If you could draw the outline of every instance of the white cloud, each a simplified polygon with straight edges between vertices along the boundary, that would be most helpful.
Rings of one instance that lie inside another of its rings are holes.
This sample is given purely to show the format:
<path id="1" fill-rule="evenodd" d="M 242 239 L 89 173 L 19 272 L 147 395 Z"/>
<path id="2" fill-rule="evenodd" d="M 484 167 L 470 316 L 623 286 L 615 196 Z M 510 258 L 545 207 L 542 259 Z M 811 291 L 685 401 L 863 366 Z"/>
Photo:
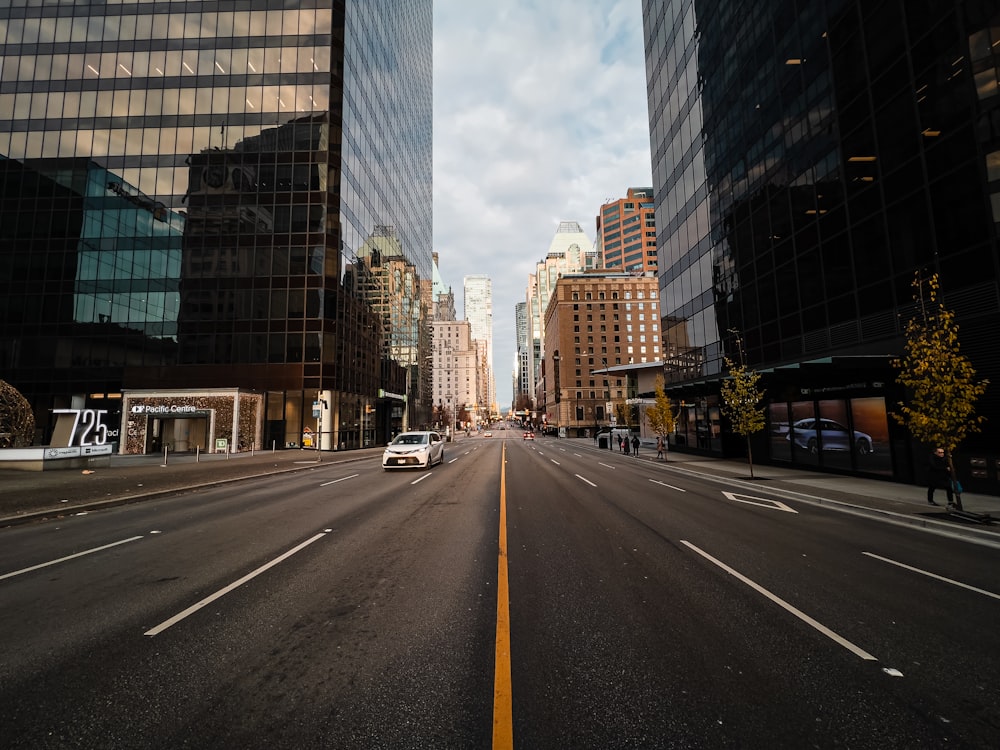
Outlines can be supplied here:
<path id="1" fill-rule="evenodd" d="M 434 233 L 443 281 L 455 288 L 460 315 L 462 280 L 468 274 L 487 273 L 493 280 L 494 362 L 499 405 L 511 404 L 511 369 L 515 352 L 514 307 L 523 298 L 528 275 L 546 252 L 560 220 L 578 221 L 592 238 L 595 217 L 605 199 L 621 197 L 629 186 L 651 185 L 651 176 L 641 13 L 639 0 L 625 0 L 612 4 L 598 0 L 508 0 L 490 4 L 453 0 L 436 0 L 434 64 Z"/>

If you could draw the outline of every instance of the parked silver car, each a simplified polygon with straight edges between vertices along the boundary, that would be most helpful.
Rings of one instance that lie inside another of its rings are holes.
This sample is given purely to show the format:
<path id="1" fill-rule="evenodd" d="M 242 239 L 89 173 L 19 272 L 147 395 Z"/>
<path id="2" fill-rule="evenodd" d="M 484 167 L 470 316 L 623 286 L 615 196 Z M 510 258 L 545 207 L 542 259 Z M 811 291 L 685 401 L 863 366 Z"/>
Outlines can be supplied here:
<path id="1" fill-rule="evenodd" d="M 852 433 L 846 426 L 829 419 L 805 418 L 793 423 L 786 439 L 815 454 L 820 450 L 829 451 L 850 451 L 853 436 L 853 449 L 863 456 L 873 453 L 873 441 L 870 435 L 856 430 Z"/>
<path id="2" fill-rule="evenodd" d="M 445 441 L 439 433 L 431 431 L 412 431 L 398 434 L 385 449 L 382 460 L 383 469 L 404 468 L 429 468 L 436 463 L 443 463 Z"/>

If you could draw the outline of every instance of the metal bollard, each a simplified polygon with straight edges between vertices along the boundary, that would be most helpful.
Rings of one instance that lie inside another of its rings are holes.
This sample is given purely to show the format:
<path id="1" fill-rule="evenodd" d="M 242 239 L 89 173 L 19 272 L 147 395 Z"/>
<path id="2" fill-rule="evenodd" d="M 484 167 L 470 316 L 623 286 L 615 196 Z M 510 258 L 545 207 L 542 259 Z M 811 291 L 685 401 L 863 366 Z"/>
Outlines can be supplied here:
<path id="1" fill-rule="evenodd" d="M 200 445 L 196 445 L 196 463 L 200 463 Z"/>

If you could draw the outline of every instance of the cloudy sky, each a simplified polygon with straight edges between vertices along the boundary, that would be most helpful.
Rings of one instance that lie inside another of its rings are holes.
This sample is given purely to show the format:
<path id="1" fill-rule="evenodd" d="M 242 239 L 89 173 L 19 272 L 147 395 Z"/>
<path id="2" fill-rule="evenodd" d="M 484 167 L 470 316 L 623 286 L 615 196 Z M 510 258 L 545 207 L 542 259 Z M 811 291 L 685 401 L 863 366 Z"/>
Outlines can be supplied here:
<path id="1" fill-rule="evenodd" d="M 536 262 L 543 259 L 560 221 L 578 221 L 592 242 L 601 203 L 624 196 L 628 186 L 651 186 L 651 175 L 640 0 L 434 0 L 434 242 L 443 281 L 455 291 L 457 312 L 461 317 L 463 276 L 487 273 L 493 282 L 494 360 L 499 407 L 511 405 L 515 338 L 515 304 L 524 300 L 528 276 Z"/>

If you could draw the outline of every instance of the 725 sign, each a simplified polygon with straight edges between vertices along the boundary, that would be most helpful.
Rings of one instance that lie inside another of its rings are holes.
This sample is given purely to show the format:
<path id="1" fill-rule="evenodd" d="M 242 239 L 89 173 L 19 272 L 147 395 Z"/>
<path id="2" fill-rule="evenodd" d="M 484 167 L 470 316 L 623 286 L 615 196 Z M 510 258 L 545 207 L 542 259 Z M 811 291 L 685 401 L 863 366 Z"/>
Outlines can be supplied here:
<path id="1" fill-rule="evenodd" d="M 58 418 L 56 433 L 61 435 L 66 442 L 66 446 L 80 446 L 103 445 L 107 442 L 108 434 L 108 428 L 103 422 L 102 416 L 107 414 L 107 410 L 81 409 L 54 409 L 53 414 L 68 416 Z M 68 441 L 63 421 L 68 422 L 72 416 L 72 424 L 68 431 Z"/>

